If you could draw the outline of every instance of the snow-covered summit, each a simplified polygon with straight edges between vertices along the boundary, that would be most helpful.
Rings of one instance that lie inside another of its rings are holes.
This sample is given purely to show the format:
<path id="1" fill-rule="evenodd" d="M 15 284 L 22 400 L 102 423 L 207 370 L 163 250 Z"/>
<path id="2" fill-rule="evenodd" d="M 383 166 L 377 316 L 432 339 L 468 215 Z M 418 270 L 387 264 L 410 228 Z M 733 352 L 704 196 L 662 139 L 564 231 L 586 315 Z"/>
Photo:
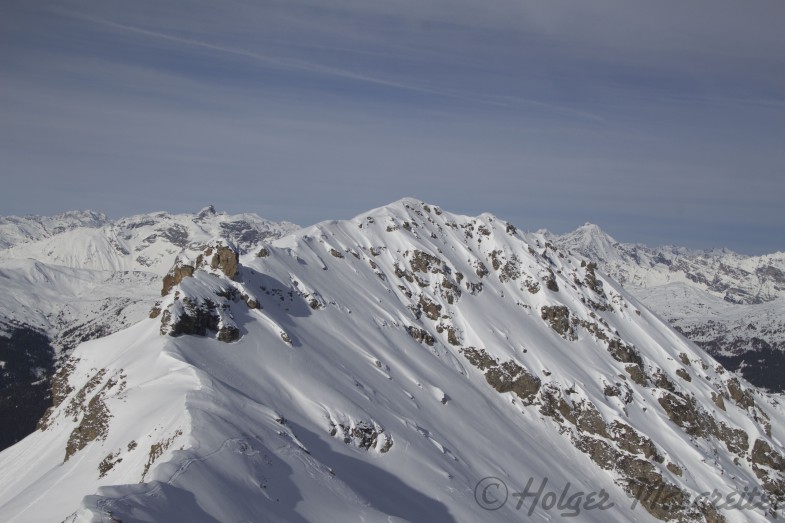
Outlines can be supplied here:
<path id="1" fill-rule="evenodd" d="M 570 250 L 592 259 L 614 260 L 619 257 L 618 248 L 617 249 L 618 242 L 613 238 L 602 230 L 598 225 L 587 222 L 574 231 L 559 237 L 559 245 L 564 249 Z"/>

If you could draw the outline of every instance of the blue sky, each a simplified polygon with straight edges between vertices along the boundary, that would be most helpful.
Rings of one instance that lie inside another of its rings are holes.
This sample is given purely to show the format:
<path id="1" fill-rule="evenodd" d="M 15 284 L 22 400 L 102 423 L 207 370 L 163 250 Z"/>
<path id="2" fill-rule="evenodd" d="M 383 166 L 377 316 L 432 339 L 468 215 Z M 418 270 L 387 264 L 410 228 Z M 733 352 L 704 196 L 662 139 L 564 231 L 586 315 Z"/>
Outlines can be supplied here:
<path id="1" fill-rule="evenodd" d="M 229 212 L 254 211 L 265 217 L 307 223 L 350 216 L 405 196 L 414 196 L 460 213 L 491 212 L 529 230 L 545 227 L 562 233 L 590 220 L 623 241 L 731 248 L 746 253 L 785 251 L 785 8 L 781 1 L 662 1 L 647 3 L 595 0 L 591 2 L 476 0 L 319 1 L 93 0 L 47 2 L 11 0 L 0 4 L 0 214 L 46 214 L 87 207 L 117 216 L 156 210 L 195 211 L 209 203 Z"/>

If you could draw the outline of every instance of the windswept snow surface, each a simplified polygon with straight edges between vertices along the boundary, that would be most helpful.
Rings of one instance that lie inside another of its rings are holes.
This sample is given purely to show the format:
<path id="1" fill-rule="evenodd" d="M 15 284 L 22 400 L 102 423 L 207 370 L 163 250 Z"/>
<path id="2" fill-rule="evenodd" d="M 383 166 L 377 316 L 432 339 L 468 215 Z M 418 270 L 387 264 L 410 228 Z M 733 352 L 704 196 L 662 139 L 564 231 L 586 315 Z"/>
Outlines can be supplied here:
<path id="1" fill-rule="evenodd" d="M 614 282 L 598 273 L 594 282 L 579 259 L 547 246 L 543 234 L 523 234 L 491 214 L 474 218 L 454 215 L 409 198 L 344 221 L 321 223 L 271 242 L 260 251 L 241 254 L 238 274 L 231 280 L 214 267 L 201 269 L 175 286 L 159 305 L 164 312 L 112 335 L 79 345 L 57 379 L 54 394 L 58 404 L 40 430 L 0 454 L 0 522 L 60 521 L 319 522 L 372 521 L 559 521 L 563 511 L 538 506 L 529 517 L 530 498 L 516 511 L 517 497 L 492 512 L 478 504 L 474 488 L 483 477 L 496 477 L 507 483 L 510 495 L 547 478 L 549 491 L 606 492 L 613 508 L 581 511 L 574 521 L 599 522 L 657 521 L 640 505 L 633 508 L 621 469 L 600 466 L 576 446 L 576 440 L 614 442 L 544 411 L 548 394 L 574 405 L 592 403 L 604 424 L 623 423 L 651 439 L 662 462 L 651 461 L 659 477 L 691 496 L 716 489 L 723 495 L 760 485 L 746 450 L 736 456 L 717 437 L 691 434 L 671 420 L 658 401 L 673 392 L 693 402 L 717 422 L 744 430 L 751 445 L 759 439 L 782 453 L 783 413 L 775 398 L 750 389 L 746 408 L 727 398 L 722 410 L 711 397 L 728 389 L 731 376 Z M 228 344 L 214 336 L 168 336 L 162 319 L 211 298 L 239 330 L 240 340 Z M 540 381 L 538 393 L 528 396 L 494 390 L 489 379 L 466 355 L 469 348 L 483 349 L 492 360 L 515 363 Z M 619 339 L 634 352 L 651 381 L 636 383 L 627 372 L 630 365 L 610 356 L 608 339 Z M 728 522 L 768 522 L 765 510 L 723 510 Z M 567 325 L 543 320 L 544 308 L 564 306 L 570 312 Z M 249 308 L 238 295 L 257 300 L 260 308 Z M 629 391 L 629 396 L 609 394 L 609 387 Z M 658 372 L 668 379 L 653 383 Z"/>

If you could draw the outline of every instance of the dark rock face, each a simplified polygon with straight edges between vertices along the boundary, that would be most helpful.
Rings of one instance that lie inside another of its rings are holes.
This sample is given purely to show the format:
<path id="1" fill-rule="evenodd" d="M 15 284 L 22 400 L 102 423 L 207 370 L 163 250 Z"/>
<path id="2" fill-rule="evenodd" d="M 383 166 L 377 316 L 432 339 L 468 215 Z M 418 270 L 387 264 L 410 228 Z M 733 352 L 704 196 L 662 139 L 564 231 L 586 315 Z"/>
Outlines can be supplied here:
<path id="1" fill-rule="evenodd" d="M 442 306 L 435 303 L 429 300 L 425 297 L 421 295 L 419 302 L 422 312 L 430 319 L 435 321 L 439 319 L 441 312 Z"/>
<path id="2" fill-rule="evenodd" d="M 361 449 L 367 451 L 373 448 L 377 449 L 382 453 L 386 453 L 393 447 L 393 440 L 385 432 L 383 428 L 372 422 L 361 420 L 352 425 L 348 425 L 340 423 L 336 425 L 331 423 L 330 435 L 335 436 L 340 434 L 345 444 L 352 444 Z"/>
<path id="3" fill-rule="evenodd" d="M 632 381 L 639 385 L 644 386 L 648 386 L 648 377 L 640 364 L 634 364 L 625 366 L 625 371 L 629 374 Z"/>
<path id="4" fill-rule="evenodd" d="M 567 401 L 554 386 L 546 386 L 541 395 L 543 404 L 540 409 L 540 413 L 553 418 L 560 423 L 566 420 L 576 427 L 579 431 L 608 438 L 609 434 L 604 420 L 595 406 L 587 400 L 581 400 L 577 402 Z"/>
<path id="5" fill-rule="evenodd" d="M 684 398 L 672 393 L 667 393 L 657 400 L 672 421 L 687 433 L 693 436 L 706 438 L 713 436 L 724 442 L 728 450 L 738 456 L 743 456 L 749 448 L 749 437 L 745 430 L 729 427 L 723 423 L 717 423 L 712 416 L 699 407 L 693 397 Z"/>
<path id="6" fill-rule="evenodd" d="M 628 493 L 637 499 L 640 504 L 653 516 L 659 519 L 667 521 L 679 516 L 684 517 L 687 510 L 685 493 L 675 486 L 664 479 L 655 466 L 649 461 L 617 450 L 605 440 L 584 434 L 572 437 L 576 447 L 587 455 L 604 470 L 614 470 L 623 477 L 623 484 Z"/>
<path id="7" fill-rule="evenodd" d="M 436 340 L 432 335 L 423 329 L 417 328 L 418 327 L 408 326 L 407 331 L 411 337 L 421 343 L 424 343 L 430 346 L 434 345 Z"/>
<path id="8" fill-rule="evenodd" d="M 655 445 L 649 438 L 643 435 L 630 426 L 620 421 L 614 421 L 610 426 L 608 430 L 612 435 L 612 440 L 616 442 L 621 449 L 633 454 L 642 454 L 648 459 L 652 459 L 657 462 L 661 463 L 665 460 L 659 454 Z"/>
<path id="9" fill-rule="evenodd" d="M 489 272 L 486 266 L 482 262 L 478 261 L 476 263 L 476 267 L 475 271 L 476 275 L 480 278 L 486 277 L 489 273 Z"/>
<path id="10" fill-rule="evenodd" d="M 267 236 L 260 231 L 254 228 L 249 222 L 242 220 L 236 220 L 238 221 L 226 222 L 220 224 L 222 231 L 225 236 L 242 245 L 248 244 L 249 245 L 255 244 L 265 239 Z"/>
<path id="11" fill-rule="evenodd" d="M 83 448 L 90 442 L 99 439 L 105 438 L 111 416 L 109 411 L 100 395 L 96 395 L 88 403 L 80 424 L 73 429 L 66 446 L 66 454 L 64 460 L 65 462 L 74 454 Z"/>
<path id="12" fill-rule="evenodd" d="M 676 386 L 666 374 L 660 369 L 656 369 L 652 376 L 652 380 L 655 386 L 664 390 L 671 392 L 677 393 L 680 397 L 682 394 L 676 392 Z"/>
<path id="13" fill-rule="evenodd" d="M 52 397 L 49 379 L 53 375 L 55 364 L 55 352 L 48 338 L 40 332 L 25 326 L 18 326 L 11 329 L 11 337 L 0 336 L 0 359 L 4 364 L 0 371 L 0 450 L 9 447 L 34 431 L 39 420 L 51 405 Z"/>
<path id="14" fill-rule="evenodd" d="M 190 265 L 180 264 L 176 264 L 163 279 L 163 285 L 161 293 L 162 296 L 166 296 L 174 286 L 178 285 L 184 278 L 193 276 L 194 271 L 194 267 Z"/>
<path id="15" fill-rule="evenodd" d="M 234 279 L 238 271 L 239 259 L 238 253 L 232 248 L 224 246 L 217 246 L 210 262 L 211 269 L 220 269 L 229 279 Z M 208 248 L 205 253 L 208 257 L 212 249 Z"/>
<path id="16" fill-rule="evenodd" d="M 751 391 L 742 388 L 737 378 L 730 379 L 727 384 L 728 392 L 732 400 L 743 409 L 748 409 L 755 406 L 754 397 Z"/>
<path id="17" fill-rule="evenodd" d="M 160 232 L 161 237 L 162 237 L 178 247 L 184 248 L 189 245 L 189 236 L 188 231 L 183 225 L 176 224 Z"/>
<path id="18" fill-rule="evenodd" d="M 44 430 L 48 427 L 51 415 L 56 407 L 62 403 L 73 390 L 68 381 L 70 374 L 74 371 L 76 360 L 69 359 L 62 363 L 57 371 L 51 378 L 51 405 L 46 411 L 39 421 L 36 428 L 39 430 Z"/>
<path id="19" fill-rule="evenodd" d="M 161 333 L 173 336 L 188 335 L 193 335 L 206 336 L 208 331 L 218 331 L 220 319 L 216 312 L 216 304 L 212 301 L 208 299 L 203 301 L 196 302 L 186 297 L 182 299 L 185 306 L 185 313 L 181 314 L 176 318 L 172 318 L 171 314 L 169 310 L 164 311 L 162 319 L 162 324 Z"/>
<path id="20" fill-rule="evenodd" d="M 557 386 L 546 385 L 540 394 L 542 402 L 539 412 L 552 418 L 562 425 L 562 430 L 569 433 L 576 448 L 584 453 L 602 469 L 615 471 L 620 477 L 620 485 L 657 519 L 687 521 L 698 520 L 702 517 L 708 518 L 712 511 L 710 507 L 693 507 L 688 505 L 686 494 L 676 486 L 667 481 L 655 463 L 662 464 L 665 460 L 651 440 L 628 425 L 618 420 L 608 424 L 594 404 L 584 398 L 576 401 L 565 398 Z M 674 473 L 682 471 L 676 464 L 668 463 L 666 468 Z"/>
<path id="21" fill-rule="evenodd" d="M 410 264 L 412 271 L 417 272 L 428 273 L 430 272 L 444 274 L 446 271 L 446 265 L 444 261 L 434 256 L 422 251 L 415 250 Z"/>
<path id="22" fill-rule="evenodd" d="M 677 396 L 668 392 L 657 400 L 661 406 L 675 424 L 684 429 L 687 434 L 704 437 L 710 433 L 710 422 L 706 415 L 696 406 L 694 402 Z"/>
<path id="23" fill-rule="evenodd" d="M 486 380 L 496 391 L 501 393 L 508 392 L 513 392 L 526 404 L 531 403 L 539 390 L 541 383 L 540 379 L 530 373 L 524 368 L 512 361 L 508 361 L 490 369 L 485 374 Z"/>
<path id="24" fill-rule="evenodd" d="M 485 380 L 499 393 L 513 392 L 527 405 L 532 404 L 541 386 L 541 380 L 512 360 L 501 363 L 491 357 L 485 350 L 467 346 L 460 351 L 473 366 L 484 372 Z"/>
<path id="25" fill-rule="evenodd" d="M 554 274 L 552 270 L 549 269 L 549 273 L 545 280 L 546 288 L 554 292 L 559 292 L 559 287 Z"/>
<path id="26" fill-rule="evenodd" d="M 570 319 L 570 313 L 568 307 L 561 305 L 556 306 L 543 306 L 541 310 L 541 315 L 542 319 L 549 323 L 554 330 L 566 339 L 573 340 L 577 339 L 572 325 Z"/>
<path id="27" fill-rule="evenodd" d="M 112 416 L 106 404 L 105 399 L 110 390 L 119 385 L 119 390 L 123 390 L 126 385 L 125 377 L 121 371 L 119 376 L 110 377 L 104 382 L 106 374 L 106 369 L 100 369 L 72 398 L 66 408 L 65 413 L 79 423 L 72 431 L 66 445 L 64 462 L 92 441 L 105 439 L 109 429 L 109 421 Z"/>
<path id="28" fill-rule="evenodd" d="M 244 301 L 249 309 L 257 309 L 262 306 L 257 299 L 237 289 L 230 283 L 223 281 L 221 289 L 209 291 L 215 293 L 213 298 L 182 296 L 180 289 L 175 293 L 174 300 L 164 311 L 160 304 L 156 304 L 150 314 L 150 318 L 161 317 L 161 334 L 174 336 L 187 335 L 207 336 L 209 332 L 216 333 L 216 337 L 219 341 L 232 342 L 240 338 L 241 332 L 231 319 L 231 314 L 226 312 L 230 307 L 230 302 Z M 179 259 L 165 277 L 162 295 L 168 295 L 174 286 L 180 284 L 186 277 L 193 277 L 197 270 L 220 271 L 229 279 L 235 279 L 239 271 L 239 255 L 235 249 L 225 246 L 218 242 L 205 247 L 192 265 Z M 214 274 L 210 278 L 221 278 Z M 182 307 L 177 302 L 181 299 Z"/>
<path id="29" fill-rule="evenodd" d="M 778 503 L 785 503 L 785 457 L 772 448 L 769 443 L 761 439 L 755 441 L 751 454 L 752 467 L 754 472 L 762 482 L 763 486 L 769 494 L 773 496 Z"/>
<path id="30" fill-rule="evenodd" d="M 639 366 L 639 367 L 643 365 L 643 361 L 637 350 L 633 347 L 624 343 L 623 341 L 616 339 L 608 340 L 608 351 L 615 360 L 624 363 L 631 363 Z"/>
<path id="31" fill-rule="evenodd" d="M 218 332 L 217 340 L 228 343 L 230 342 L 237 341 L 240 337 L 240 332 L 238 328 L 233 326 L 227 326 L 221 328 Z"/>
<path id="32" fill-rule="evenodd" d="M 502 251 L 498 250 L 495 250 L 490 253 L 490 258 L 492 266 L 495 271 L 499 271 L 499 278 L 502 283 L 514 281 L 521 277 L 521 262 L 518 256 L 513 254 L 507 260 Z"/>
<path id="33" fill-rule="evenodd" d="M 585 281 L 588 287 L 592 290 L 599 295 L 604 296 L 602 282 L 597 279 L 595 272 L 597 268 L 597 262 L 589 262 L 586 267 L 586 274 Z"/>

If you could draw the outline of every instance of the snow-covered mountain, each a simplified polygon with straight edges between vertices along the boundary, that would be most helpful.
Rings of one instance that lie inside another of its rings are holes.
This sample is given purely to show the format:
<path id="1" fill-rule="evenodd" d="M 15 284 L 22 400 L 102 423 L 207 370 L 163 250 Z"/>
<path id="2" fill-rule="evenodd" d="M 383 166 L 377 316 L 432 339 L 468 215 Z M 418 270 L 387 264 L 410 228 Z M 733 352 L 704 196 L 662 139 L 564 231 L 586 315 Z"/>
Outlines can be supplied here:
<path id="1" fill-rule="evenodd" d="M 740 369 L 744 376 L 756 385 L 778 391 L 785 390 L 785 265 L 785 253 L 780 252 L 761 256 L 747 256 L 723 249 L 700 251 L 670 246 L 654 248 L 639 244 L 619 243 L 594 224 L 587 224 L 570 233 L 559 236 L 545 233 L 548 240 L 561 249 L 583 257 L 598 264 L 600 270 L 615 279 L 650 308 L 666 319 L 682 333 L 708 351 L 732 370 Z"/>
<path id="2" fill-rule="evenodd" d="M 41 330 L 54 339 L 56 347 L 68 349 L 85 339 L 107 334 L 137 322 L 149 312 L 149 304 L 159 293 L 160 278 L 167 272 L 178 255 L 195 255 L 211 239 L 225 239 L 243 251 L 263 241 L 280 237 L 299 228 L 295 224 L 265 220 L 254 214 L 229 215 L 217 212 L 210 206 L 195 214 L 151 213 L 110 221 L 105 216 L 88 211 L 67 213 L 53 217 L 2 218 L 3 233 L 11 231 L 1 242 L 12 246 L 0 250 L 0 274 L 6 291 L 0 299 L 0 325 L 22 324 Z"/>
<path id="3" fill-rule="evenodd" d="M 266 239 L 277 238 L 298 228 L 295 224 L 265 220 L 254 214 L 229 215 L 217 212 L 211 205 L 196 214 L 171 214 L 163 212 L 138 215 L 109 222 L 101 215 L 89 212 L 71 213 L 51 218 L 33 217 L 4 219 L 3 225 L 14 224 L 13 234 L 7 242 L 12 245 L 0 251 L 0 259 L 31 259 L 48 264 L 80 269 L 111 271 L 139 271 L 162 275 L 168 270 L 174 257 L 183 250 L 193 253 L 212 238 L 224 238 L 232 241 L 241 250 L 247 249 Z M 82 226 L 76 226 L 73 216 L 82 217 L 87 216 L 100 217 Z M 36 228 L 40 224 L 46 224 L 45 233 Z"/>
<path id="4" fill-rule="evenodd" d="M 92 211 L 72 212 L 52 217 L 0 217 L 0 254 L 0 363 L 0 449 L 32 431 L 45 406 L 48 396 L 47 380 L 54 368 L 54 359 L 62 353 L 67 355 L 78 343 L 107 335 L 137 323 L 148 315 L 151 305 L 160 294 L 160 280 L 179 254 L 194 254 L 211 239 L 224 238 L 243 250 L 265 239 L 277 238 L 298 228 L 293 224 L 267 221 L 254 214 L 228 215 L 208 207 L 196 214 L 151 213 L 113 221 Z"/>
<path id="5" fill-rule="evenodd" d="M 81 228 L 99 228 L 110 222 L 104 214 L 91 211 L 72 211 L 49 217 L 39 216 L 26 216 L 22 217 L 14 216 L 0 217 L 0 249 L 5 249 L 21 243 L 43 240 L 70 230 Z"/>
<path id="6" fill-rule="evenodd" d="M 731 374 L 592 265 L 549 244 L 545 234 L 525 234 L 494 216 L 462 217 L 410 198 L 343 221 L 322 223 L 240 252 L 228 239 L 214 238 L 195 253 L 181 253 L 160 281 L 161 296 L 148 317 L 125 330 L 78 345 L 52 381 L 54 405 L 32 435 L 0 454 L 0 521 L 493 521 L 556 520 L 574 514 L 577 521 L 771 521 L 777 508 L 762 499 L 785 501 L 784 406 Z"/>
<path id="7" fill-rule="evenodd" d="M 759 256 L 742 255 L 726 249 L 694 250 L 681 247 L 668 246 L 653 248 L 640 244 L 626 244 L 618 242 L 594 224 L 587 223 L 574 231 L 560 236 L 548 235 L 554 244 L 602 264 L 602 270 L 624 286 L 648 288 L 678 283 L 688 284 L 730 303 L 743 304 L 759 304 L 785 298 L 785 251 Z"/>

